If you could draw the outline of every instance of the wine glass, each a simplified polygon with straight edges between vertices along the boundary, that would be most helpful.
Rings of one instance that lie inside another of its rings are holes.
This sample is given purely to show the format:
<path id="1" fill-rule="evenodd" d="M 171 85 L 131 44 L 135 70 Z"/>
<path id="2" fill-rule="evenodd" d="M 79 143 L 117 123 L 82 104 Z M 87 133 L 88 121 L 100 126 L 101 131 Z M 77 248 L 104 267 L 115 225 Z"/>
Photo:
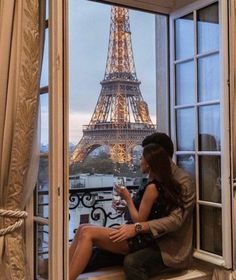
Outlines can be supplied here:
<path id="1" fill-rule="evenodd" d="M 121 203 L 121 198 L 119 194 L 117 192 L 117 188 L 119 187 L 123 188 L 121 187 L 125 187 L 124 184 L 124 178 L 122 177 L 117 177 L 117 178 L 114 182 L 112 197 L 113 203 L 114 204 L 117 206 L 119 206 Z M 119 209 L 115 210 L 118 211 L 118 210 Z"/>

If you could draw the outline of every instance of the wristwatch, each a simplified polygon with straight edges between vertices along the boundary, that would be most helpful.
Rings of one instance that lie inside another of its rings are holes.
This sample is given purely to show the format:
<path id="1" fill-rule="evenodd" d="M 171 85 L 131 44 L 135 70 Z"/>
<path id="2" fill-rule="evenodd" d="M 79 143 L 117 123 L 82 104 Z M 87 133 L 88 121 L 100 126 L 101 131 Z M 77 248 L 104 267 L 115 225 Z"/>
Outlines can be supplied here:
<path id="1" fill-rule="evenodd" d="M 142 225 L 139 223 L 135 223 L 135 232 L 138 234 L 142 232 Z"/>

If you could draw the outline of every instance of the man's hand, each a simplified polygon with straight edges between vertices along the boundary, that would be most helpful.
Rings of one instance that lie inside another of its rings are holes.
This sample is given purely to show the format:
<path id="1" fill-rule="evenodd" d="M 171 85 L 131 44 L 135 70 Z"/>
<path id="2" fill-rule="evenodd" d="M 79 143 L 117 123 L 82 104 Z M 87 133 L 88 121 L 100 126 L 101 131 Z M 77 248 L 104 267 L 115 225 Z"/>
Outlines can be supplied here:
<path id="1" fill-rule="evenodd" d="M 116 229 L 109 234 L 109 238 L 114 242 L 120 242 L 128 239 L 135 236 L 136 235 L 135 228 L 134 224 L 125 224 L 120 226 L 114 227 Z"/>

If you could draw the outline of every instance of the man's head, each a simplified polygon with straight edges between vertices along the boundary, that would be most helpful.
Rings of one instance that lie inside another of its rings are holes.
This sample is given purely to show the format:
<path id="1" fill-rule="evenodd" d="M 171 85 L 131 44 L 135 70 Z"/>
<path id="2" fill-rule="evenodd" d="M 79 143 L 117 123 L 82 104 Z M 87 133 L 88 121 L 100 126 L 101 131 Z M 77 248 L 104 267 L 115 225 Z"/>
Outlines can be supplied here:
<path id="1" fill-rule="evenodd" d="M 159 132 L 156 132 L 150 135 L 146 136 L 142 142 L 142 145 L 143 147 L 151 143 L 155 143 L 161 146 L 168 154 L 171 158 L 172 158 L 174 150 L 173 143 L 171 139 L 167 134 Z"/>

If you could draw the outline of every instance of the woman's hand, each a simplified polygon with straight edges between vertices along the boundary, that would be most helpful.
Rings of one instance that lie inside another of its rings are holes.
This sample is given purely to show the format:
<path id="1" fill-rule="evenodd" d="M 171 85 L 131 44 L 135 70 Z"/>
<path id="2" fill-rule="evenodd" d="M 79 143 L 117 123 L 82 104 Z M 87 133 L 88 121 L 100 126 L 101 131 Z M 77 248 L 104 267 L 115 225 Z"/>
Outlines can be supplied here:
<path id="1" fill-rule="evenodd" d="M 132 200 L 132 199 L 131 195 L 129 191 L 126 187 L 122 186 L 116 186 L 116 190 L 118 194 L 119 196 L 120 194 L 121 199 L 125 200 L 127 202 L 131 200 Z"/>
<path id="2" fill-rule="evenodd" d="M 110 232 L 109 237 L 113 242 L 120 242 L 128 239 L 136 235 L 135 228 L 134 224 L 125 224 L 120 226 L 114 227 L 115 229 L 114 231 Z"/>
<path id="3" fill-rule="evenodd" d="M 125 201 L 126 200 L 122 200 L 118 203 L 113 200 L 112 203 L 112 208 L 120 213 L 121 213 L 125 212 L 127 205 Z"/>

